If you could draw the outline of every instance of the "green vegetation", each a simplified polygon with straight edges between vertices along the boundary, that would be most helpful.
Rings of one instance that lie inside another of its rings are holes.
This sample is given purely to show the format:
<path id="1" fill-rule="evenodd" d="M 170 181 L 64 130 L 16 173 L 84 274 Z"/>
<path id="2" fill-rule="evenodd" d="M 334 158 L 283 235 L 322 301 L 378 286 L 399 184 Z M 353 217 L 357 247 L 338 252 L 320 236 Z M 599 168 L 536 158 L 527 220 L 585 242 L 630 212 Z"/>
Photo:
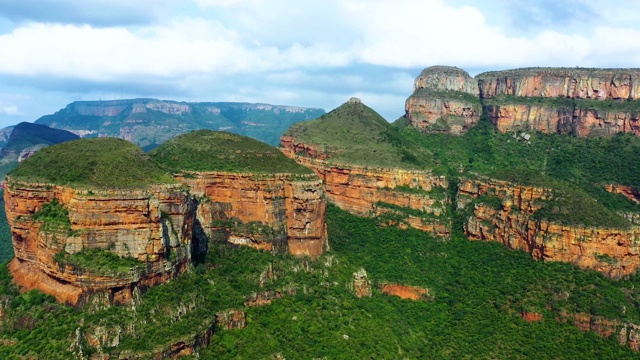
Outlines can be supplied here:
<path id="1" fill-rule="evenodd" d="M 558 198 L 547 203 L 535 217 L 576 225 L 626 228 L 631 224 L 617 213 L 620 211 L 640 212 L 640 206 L 619 195 L 608 193 L 602 188 L 602 184 L 614 183 L 640 188 L 640 167 L 628 160 L 640 158 L 640 138 L 621 134 L 610 137 L 581 138 L 573 136 L 530 132 L 530 138 L 527 142 L 517 133 L 504 134 L 496 131 L 487 116 L 483 116 L 478 124 L 464 135 L 434 134 L 424 135 L 400 120 L 394 124 L 403 136 L 420 145 L 432 153 L 435 172 L 449 175 L 452 179 L 473 174 L 479 174 L 520 184 L 538 186 L 553 189 Z"/>
<path id="2" fill-rule="evenodd" d="M 32 219 L 34 220 L 43 222 L 41 229 L 45 231 L 64 231 L 71 232 L 71 224 L 68 215 L 68 211 L 55 197 L 51 202 L 43 204 L 41 209 L 32 215 Z"/>
<path id="3" fill-rule="evenodd" d="M 10 172 L 11 180 L 16 181 L 42 182 L 79 187 L 94 187 L 117 188 L 144 187 L 151 184 L 176 182 L 171 176 L 162 170 L 137 146 L 127 141 L 114 138 L 98 138 L 77 140 L 51 146 L 39 151 Z"/>
<path id="4" fill-rule="evenodd" d="M 12 151 L 20 151 L 24 149 L 38 145 L 44 145 L 46 146 L 68 141 L 79 139 L 79 136 L 64 130 L 51 128 L 47 126 L 24 122 L 23 122 L 16 125 L 12 131 L 7 144 L 2 148 L 3 152 Z"/>
<path id="5" fill-rule="evenodd" d="M 527 253 L 509 250 L 497 243 L 472 242 L 456 237 L 449 241 L 440 241 L 420 231 L 377 226 L 376 219 L 357 218 L 331 205 L 328 209 L 328 227 L 332 250 L 315 261 L 297 260 L 289 256 L 277 256 L 243 247 L 235 248 L 212 243 L 205 262 L 169 283 L 149 289 L 133 310 L 123 306 L 78 310 L 59 304 L 52 298 L 36 291 L 20 294 L 10 281 L 6 266 L 0 266 L 0 302 L 6 304 L 4 317 L 0 319 L 0 339 L 12 345 L 0 345 L 0 358 L 24 357 L 58 359 L 77 358 L 78 347 L 72 345 L 80 332 L 85 356 L 97 355 L 98 350 L 88 344 L 86 338 L 102 329 L 111 337 L 120 336 L 117 350 L 104 343 L 102 349 L 113 358 L 126 351 L 150 355 L 209 327 L 216 312 L 231 308 L 245 309 L 248 327 L 241 330 L 216 330 L 207 348 L 198 350 L 200 359 L 253 359 L 272 358 L 279 354 L 288 359 L 315 357 L 335 359 L 379 358 L 461 358 L 558 359 L 569 358 L 636 359 L 637 353 L 616 343 L 615 336 L 607 341 L 592 333 L 583 333 L 570 324 L 555 320 L 562 313 L 583 313 L 640 324 L 640 310 L 636 296 L 640 277 L 615 282 L 595 272 L 580 270 L 568 264 L 535 262 Z M 384 281 L 426 287 L 435 297 L 433 302 L 411 301 L 381 294 L 377 286 Z M 373 297 L 357 299 L 347 287 L 353 280 L 352 273 L 363 267 L 373 283 Z M 243 303 L 251 294 L 274 291 L 289 294 L 262 307 L 244 308 Z M 544 317 L 541 321 L 530 323 L 521 319 L 520 311 L 540 312 Z"/>
<path id="6" fill-rule="evenodd" d="M 372 109 L 358 102 L 348 102 L 315 120 L 294 125 L 284 134 L 295 137 L 298 142 L 317 147 L 317 151 L 330 156 L 329 161 L 340 163 L 354 164 L 372 167 L 405 168 L 415 169 L 430 165 L 428 152 L 404 137 L 384 119 Z"/>
<path id="7" fill-rule="evenodd" d="M 526 97 L 507 95 L 500 95 L 483 100 L 483 105 L 487 106 L 492 105 L 497 106 L 506 104 L 534 106 L 548 107 L 572 112 L 574 108 L 585 109 L 592 109 L 605 112 L 628 112 L 635 116 L 640 115 L 640 101 L 634 100 L 627 100 L 621 101 L 608 99 L 603 100 L 580 99 L 560 97 Z"/>
<path id="8" fill-rule="evenodd" d="M 3 263 L 9 259 L 13 258 L 14 254 L 13 250 L 11 230 L 8 224 L 6 217 L 5 207 L 3 194 L 0 193 L 0 263 Z"/>
<path id="9" fill-rule="evenodd" d="M 145 267 L 144 263 L 130 257 L 121 257 L 107 250 L 99 249 L 85 249 L 81 251 L 73 254 L 69 254 L 63 251 L 55 255 L 55 261 L 62 265 L 71 265 L 78 270 L 87 271 L 95 274 L 106 275 L 117 275 L 128 276 L 131 272 L 141 270 Z"/>
<path id="10" fill-rule="evenodd" d="M 480 98 L 477 96 L 466 92 L 456 91 L 434 90 L 423 88 L 414 92 L 413 97 L 423 97 L 431 99 L 435 99 L 456 100 L 465 102 L 477 106 L 477 110 L 481 110 L 480 105 Z"/>
<path id="11" fill-rule="evenodd" d="M 311 170 L 298 164 L 293 160 L 288 158 L 277 149 L 269 145 L 247 137 L 223 132 L 217 132 L 209 130 L 199 130 L 176 137 L 150 152 L 149 155 L 164 168 L 171 172 L 194 171 L 221 171 L 271 174 L 278 173 L 312 174 Z"/>

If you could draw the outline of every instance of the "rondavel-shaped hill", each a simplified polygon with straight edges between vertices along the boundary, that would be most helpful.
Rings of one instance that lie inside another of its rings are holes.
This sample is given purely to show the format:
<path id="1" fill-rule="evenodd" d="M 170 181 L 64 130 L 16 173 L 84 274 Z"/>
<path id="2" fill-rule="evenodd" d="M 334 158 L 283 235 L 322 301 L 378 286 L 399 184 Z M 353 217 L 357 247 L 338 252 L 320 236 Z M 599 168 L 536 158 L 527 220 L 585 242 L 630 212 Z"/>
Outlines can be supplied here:
<path id="1" fill-rule="evenodd" d="M 321 181 L 309 170 L 288 159 L 275 148 L 243 136 L 204 130 L 184 135 L 157 149 L 149 156 L 137 146 L 124 140 L 113 138 L 81 139 L 45 148 L 23 162 L 9 174 L 5 188 L 5 207 L 12 234 L 15 257 L 9 267 L 16 283 L 27 289 L 36 288 L 72 305 L 129 303 L 145 289 L 172 279 L 206 257 L 209 241 L 223 241 L 297 255 L 319 256 L 327 247 L 324 198 Z"/>
<path id="2" fill-rule="evenodd" d="M 208 130 L 200 130 L 176 137 L 150 152 L 150 156 L 179 181 L 187 185 L 198 200 L 197 224 L 209 238 L 225 238 L 231 243 L 280 252 L 289 252 L 295 255 L 305 255 L 316 257 L 328 247 L 325 220 L 326 204 L 321 180 L 310 170 L 289 159 L 274 147 L 244 136 Z"/>
<path id="3" fill-rule="evenodd" d="M 430 170 L 421 170 L 431 164 L 431 153 L 409 139 L 402 136 L 398 130 L 358 99 L 352 98 L 346 103 L 318 119 L 292 126 L 281 138 L 281 148 L 284 153 L 302 164 L 311 168 L 323 179 L 328 199 L 343 209 L 361 216 L 375 216 L 385 223 L 418 228 L 439 235 L 448 236 L 450 229 L 450 219 L 446 210 L 450 201 L 446 192 L 447 183 L 444 177 L 435 174 Z"/>

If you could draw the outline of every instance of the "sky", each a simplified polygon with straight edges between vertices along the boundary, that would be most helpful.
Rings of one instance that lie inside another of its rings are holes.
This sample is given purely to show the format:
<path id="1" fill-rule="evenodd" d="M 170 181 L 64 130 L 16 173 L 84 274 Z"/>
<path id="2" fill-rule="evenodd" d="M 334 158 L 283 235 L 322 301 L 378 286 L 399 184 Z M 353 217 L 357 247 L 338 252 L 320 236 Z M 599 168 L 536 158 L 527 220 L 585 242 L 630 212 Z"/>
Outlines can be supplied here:
<path id="1" fill-rule="evenodd" d="M 413 81 L 423 68 L 434 65 L 460 66 L 473 76 L 484 71 L 533 66 L 640 67 L 640 1 L 534 0 L 159 0 L 0 0 L 0 127 L 37 119 L 43 115 L 54 113 L 74 101 L 141 97 L 183 101 L 225 101 L 254 102 L 324 108 L 328 112 L 355 95 L 391 122 L 404 114 L 404 102 L 413 90 Z"/>

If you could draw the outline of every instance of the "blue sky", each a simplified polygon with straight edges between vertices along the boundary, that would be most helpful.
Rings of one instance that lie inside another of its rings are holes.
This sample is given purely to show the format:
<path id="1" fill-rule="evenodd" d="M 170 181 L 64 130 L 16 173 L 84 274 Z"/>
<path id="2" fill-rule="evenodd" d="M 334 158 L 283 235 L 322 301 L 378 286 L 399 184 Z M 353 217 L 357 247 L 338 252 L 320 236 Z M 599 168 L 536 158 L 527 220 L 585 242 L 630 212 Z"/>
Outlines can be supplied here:
<path id="1" fill-rule="evenodd" d="M 33 121 L 44 114 L 53 113 L 72 101 L 145 97 L 186 101 L 248 101 L 325 108 L 328 112 L 353 96 L 358 97 L 392 122 L 404 113 L 404 101 L 412 92 L 413 80 L 423 68 L 433 65 L 454 65 L 465 69 L 473 75 L 483 71 L 530 66 L 640 67 L 640 2 L 621 0 L 595 2 L 583 0 L 449 0 L 297 0 L 91 0 L 0 0 L 0 128 L 23 121 Z"/>

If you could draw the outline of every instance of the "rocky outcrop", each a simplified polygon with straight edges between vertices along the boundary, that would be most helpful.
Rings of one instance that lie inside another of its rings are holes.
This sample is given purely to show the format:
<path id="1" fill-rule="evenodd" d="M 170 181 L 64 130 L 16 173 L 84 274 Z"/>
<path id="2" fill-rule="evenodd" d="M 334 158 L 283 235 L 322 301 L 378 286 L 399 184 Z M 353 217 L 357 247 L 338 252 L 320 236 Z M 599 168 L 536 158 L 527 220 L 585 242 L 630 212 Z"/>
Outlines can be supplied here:
<path id="1" fill-rule="evenodd" d="M 640 190 L 637 189 L 630 186 L 621 185 L 617 184 L 605 184 L 603 186 L 606 191 L 616 194 L 619 194 L 624 196 L 630 200 L 636 203 L 640 204 Z"/>
<path id="2" fill-rule="evenodd" d="M 177 185 L 155 185 L 145 189 L 129 190 L 96 190 L 78 189 L 50 184 L 15 182 L 9 179 L 4 194 L 6 215 L 11 229 L 15 257 L 9 266 L 16 283 L 28 289 L 36 288 L 55 297 L 60 301 L 74 305 L 80 305 L 88 301 L 92 294 L 107 293 L 106 301 L 116 303 L 129 303 L 136 292 L 167 281 L 187 269 L 190 262 L 191 233 L 195 215 L 195 207 L 187 193 Z M 98 250 L 124 258 L 135 259 L 140 264 L 128 269 L 84 267 L 66 259 L 70 256 L 93 250 Z M 51 227 L 44 221 L 34 219 L 33 215 L 54 200 L 68 210 L 69 228 Z"/>
<path id="3" fill-rule="evenodd" d="M 615 337 L 620 345 L 627 346 L 636 351 L 640 351 L 640 325 L 614 320 L 610 320 L 600 316 L 595 316 L 585 313 L 574 313 L 576 314 L 560 313 L 557 319 L 563 322 L 569 322 L 582 331 L 592 331 L 604 338 L 608 338 Z"/>
<path id="4" fill-rule="evenodd" d="M 177 174 L 176 179 L 187 185 L 198 199 L 197 224 L 209 238 L 215 239 L 222 237 L 232 243 L 277 252 L 289 252 L 294 255 L 316 257 L 323 253 L 328 247 L 325 219 L 326 205 L 321 181 L 314 175 L 268 174 L 251 174 L 220 172 L 194 172 L 186 174 Z"/>
<path id="5" fill-rule="evenodd" d="M 429 171 L 373 168 L 351 165 L 340 165 L 298 154 L 295 149 L 309 148 L 309 146 L 297 143 L 294 139 L 286 138 L 281 143 L 283 153 L 305 166 L 314 170 L 324 183 L 324 190 L 328 200 L 344 210 L 360 216 L 372 216 L 391 215 L 382 218 L 392 218 L 387 222 L 391 225 L 408 226 L 429 232 L 435 235 L 448 237 L 450 233 L 450 221 L 445 211 L 450 201 L 446 195 L 447 183 L 445 176 L 438 176 Z"/>
<path id="6" fill-rule="evenodd" d="M 563 225 L 545 220 L 535 220 L 532 215 L 541 208 L 540 201 L 552 199 L 553 193 L 551 189 L 521 185 L 487 178 L 463 179 L 459 183 L 457 209 L 472 207 L 464 225 L 465 234 L 472 240 L 498 241 L 513 249 L 521 249 L 531 254 L 534 259 L 548 261 L 558 261 L 571 263 L 579 267 L 599 271 L 612 278 L 620 278 L 634 273 L 640 265 L 640 228 L 621 229 Z M 481 195 L 498 200 L 492 203 L 476 201 Z"/>
<path id="7" fill-rule="evenodd" d="M 372 297 L 372 289 L 371 282 L 368 278 L 367 273 L 365 269 L 361 268 L 361 269 L 353 273 L 354 280 L 353 283 L 353 289 L 354 293 L 358 298 L 367 297 Z"/>
<path id="8" fill-rule="evenodd" d="M 466 72 L 459 68 L 443 66 L 435 66 L 424 69 L 414 82 L 414 92 L 407 100 L 405 104 L 405 116 L 412 126 L 425 133 L 438 132 L 446 132 L 454 134 L 459 134 L 467 130 L 477 123 L 480 117 L 482 108 L 478 96 L 478 89 L 477 82 Z"/>
<path id="9" fill-rule="evenodd" d="M 416 301 L 419 300 L 432 300 L 429 289 L 424 288 L 416 286 L 412 286 L 390 283 L 385 283 L 380 285 L 381 292 L 390 295 L 397 296 L 403 299 L 407 299 Z"/>

